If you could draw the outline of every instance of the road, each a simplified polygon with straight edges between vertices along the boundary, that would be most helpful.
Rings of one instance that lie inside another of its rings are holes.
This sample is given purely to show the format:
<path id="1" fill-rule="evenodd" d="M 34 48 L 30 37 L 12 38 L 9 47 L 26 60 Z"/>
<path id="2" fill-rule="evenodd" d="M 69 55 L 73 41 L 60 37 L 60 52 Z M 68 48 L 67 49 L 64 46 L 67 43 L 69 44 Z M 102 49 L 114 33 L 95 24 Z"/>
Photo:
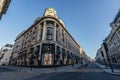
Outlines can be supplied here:
<path id="1" fill-rule="evenodd" d="M 0 72 L 8 72 L 17 71 L 15 70 L 2 67 L 0 67 Z"/>
<path id="2" fill-rule="evenodd" d="M 27 79 L 25 80 L 120 80 L 120 76 L 111 75 L 105 72 L 101 69 L 93 62 L 88 65 L 85 66 L 87 67 L 74 69 L 73 70 L 65 72 L 56 72 L 52 73 L 44 74 L 37 76 Z"/>

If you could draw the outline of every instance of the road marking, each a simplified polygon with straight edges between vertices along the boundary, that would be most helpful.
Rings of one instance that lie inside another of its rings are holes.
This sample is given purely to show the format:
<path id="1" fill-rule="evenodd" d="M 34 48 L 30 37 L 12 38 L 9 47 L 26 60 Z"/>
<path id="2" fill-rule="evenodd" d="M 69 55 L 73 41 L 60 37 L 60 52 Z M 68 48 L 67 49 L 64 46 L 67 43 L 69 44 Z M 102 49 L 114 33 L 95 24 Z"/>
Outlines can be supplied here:
<path id="1" fill-rule="evenodd" d="M 83 77 L 81 77 L 81 79 L 86 79 Z"/>
<path id="2" fill-rule="evenodd" d="M 87 67 L 87 68 L 91 66 L 92 64 L 91 62 Z"/>

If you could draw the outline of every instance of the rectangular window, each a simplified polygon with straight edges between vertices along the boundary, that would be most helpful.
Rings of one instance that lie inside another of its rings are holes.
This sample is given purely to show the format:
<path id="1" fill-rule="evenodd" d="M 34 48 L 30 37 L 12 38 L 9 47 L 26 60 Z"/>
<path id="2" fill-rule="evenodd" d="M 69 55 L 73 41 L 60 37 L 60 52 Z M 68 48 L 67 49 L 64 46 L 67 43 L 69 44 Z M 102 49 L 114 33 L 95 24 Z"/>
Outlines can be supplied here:
<path id="1" fill-rule="evenodd" d="M 56 40 L 58 43 L 58 31 L 56 29 Z"/>
<path id="2" fill-rule="evenodd" d="M 53 32 L 53 28 L 49 27 L 47 29 L 47 34 L 46 39 L 48 40 L 52 40 Z"/>
<path id="3" fill-rule="evenodd" d="M 41 28 L 40 36 L 40 40 L 42 40 L 43 30 L 43 28 Z"/>

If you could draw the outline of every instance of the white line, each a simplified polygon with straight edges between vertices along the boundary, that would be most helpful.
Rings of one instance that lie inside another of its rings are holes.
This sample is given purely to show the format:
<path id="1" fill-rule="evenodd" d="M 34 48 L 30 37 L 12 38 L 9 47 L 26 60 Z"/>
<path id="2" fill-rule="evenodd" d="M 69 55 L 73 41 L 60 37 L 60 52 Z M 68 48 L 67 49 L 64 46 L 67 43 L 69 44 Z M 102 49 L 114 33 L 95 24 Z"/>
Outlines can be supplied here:
<path id="1" fill-rule="evenodd" d="M 93 64 L 91 62 L 87 67 L 87 68 Z"/>

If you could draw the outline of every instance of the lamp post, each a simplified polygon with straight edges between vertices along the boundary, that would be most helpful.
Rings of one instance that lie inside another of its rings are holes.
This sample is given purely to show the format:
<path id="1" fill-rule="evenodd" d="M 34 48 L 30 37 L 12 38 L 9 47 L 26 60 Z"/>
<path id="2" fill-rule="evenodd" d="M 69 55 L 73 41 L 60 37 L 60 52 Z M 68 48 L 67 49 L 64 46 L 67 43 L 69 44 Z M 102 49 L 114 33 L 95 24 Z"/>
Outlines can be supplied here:
<path id="1" fill-rule="evenodd" d="M 106 68 L 107 68 L 107 65 L 105 59 L 103 52 L 102 50 L 101 53 L 101 54 L 103 58 Z"/>
<path id="2" fill-rule="evenodd" d="M 31 69 L 30 69 L 32 72 L 33 62 L 34 64 L 34 59 L 35 59 L 33 54 L 32 53 L 30 62 L 31 66 Z"/>
<path id="3" fill-rule="evenodd" d="M 107 59 L 111 69 L 111 72 L 114 72 L 113 67 L 110 60 L 108 53 L 108 48 L 106 42 L 104 40 L 103 45 L 106 52 Z"/>
<path id="4" fill-rule="evenodd" d="M 81 65 L 83 65 L 83 56 L 81 59 Z"/>
<path id="5" fill-rule="evenodd" d="M 72 68 L 74 65 L 74 57 L 72 53 Z"/>
<path id="6" fill-rule="evenodd" d="M 57 54 L 55 52 L 54 57 L 54 62 L 55 72 L 57 70 L 56 63 L 57 62 L 56 57 Z"/>

